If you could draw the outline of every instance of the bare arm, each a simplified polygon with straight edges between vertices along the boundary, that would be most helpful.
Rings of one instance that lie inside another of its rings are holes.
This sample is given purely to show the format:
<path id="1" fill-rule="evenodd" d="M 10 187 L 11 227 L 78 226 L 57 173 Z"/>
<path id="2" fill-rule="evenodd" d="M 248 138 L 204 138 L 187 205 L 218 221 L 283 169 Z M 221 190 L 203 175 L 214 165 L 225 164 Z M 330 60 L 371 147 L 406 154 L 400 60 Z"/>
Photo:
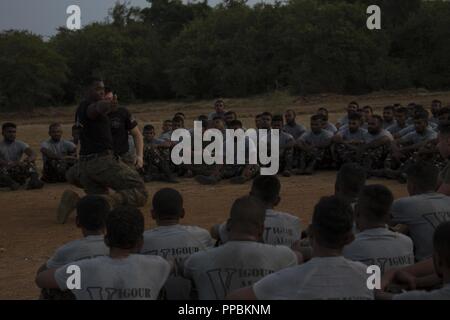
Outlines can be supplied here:
<path id="1" fill-rule="evenodd" d="M 136 162 L 136 166 L 138 169 L 143 167 L 143 150 L 144 148 L 143 137 L 140 131 L 138 126 L 135 126 L 130 132 L 133 137 L 134 142 L 136 149 L 136 158 L 137 156 Z"/>
<path id="2" fill-rule="evenodd" d="M 48 269 L 46 270 L 41 272 L 37 274 L 35 281 L 38 287 L 42 288 L 51 289 L 58 289 L 59 287 L 57 281 L 56 283 L 55 275 L 56 269 Z"/>

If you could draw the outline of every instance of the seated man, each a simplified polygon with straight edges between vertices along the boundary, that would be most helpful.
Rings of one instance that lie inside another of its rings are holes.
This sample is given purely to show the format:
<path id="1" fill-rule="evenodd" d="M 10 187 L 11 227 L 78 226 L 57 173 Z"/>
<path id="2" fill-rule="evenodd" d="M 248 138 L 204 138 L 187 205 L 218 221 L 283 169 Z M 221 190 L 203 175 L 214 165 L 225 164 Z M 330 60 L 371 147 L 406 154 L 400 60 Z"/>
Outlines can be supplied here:
<path id="1" fill-rule="evenodd" d="M 349 260 L 358 261 L 368 265 L 378 265 L 383 273 L 390 269 L 410 265 L 414 263 L 413 241 L 405 235 L 388 229 L 387 224 L 390 219 L 390 209 L 394 199 L 391 191 L 384 186 L 380 185 L 370 185 L 364 187 L 361 192 L 355 207 L 355 214 L 356 226 L 359 231 L 355 236 L 355 240 L 343 248 L 343 256 Z"/>
<path id="2" fill-rule="evenodd" d="M 58 123 L 54 123 L 49 126 L 49 134 L 50 138 L 41 144 L 41 151 L 43 159 L 43 170 L 42 181 L 47 183 L 66 182 L 66 171 L 76 163 L 76 145 L 69 141 L 62 138 L 63 131 L 62 130 L 62 126 Z"/>
<path id="3" fill-rule="evenodd" d="M 44 270 L 61 267 L 71 262 L 76 262 L 84 259 L 88 259 L 100 256 L 108 256 L 109 250 L 104 241 L 105 222 L 110 210 L 108 203 L 101 196 L 89 195 L 83 198 L 78 202 L 76 212 L 76 226 L 81 229 L 83 238 L 69 242 L 57 249 L 53 256 L 39 269 L 38 274 Z M 70 291 L 63 292 L 56 289 L 42 289 L 41 299 L 50 300 L 60 300 L 73 299 L 74 297 Z"/>
<path id="4" fill-rule="evenodd" d="M 323 129 L 329 131 L 334 134 L 338 131 L 336 127 L 331 123 L 329 122 L 329 118 L 328 113 L 329 115 L 328 109 L 322 107 L 317 110 L 317 114 L 318 114 L 323 116 Z"/>
<path id="5" fill-rule="evenodd" d="M 35 165 L 36 155 L 32 149 L 25 143 L 16 139 L 17 126 L 13 123 L 4 123 L 2 126 L 2 134 L 4 139 L 0 143 L 0 187 L 8 187 L 12 190 L 17 190 L 21 185 L 25 184 L 28 178 L 27 189 L 39 189 L 43 187 L 43 182 L 39 180 L 39 177 Z M 23 153 L 27 156 L 22 161 Z"/>
<path id="6" fill-rule="evenodd" d="M 333 157 L 336 163 L 337 167 L 339 167 L 343 164 L 350 162 L 359 162 L 358 156 L 359 154 L 358 150 L 364 143 L 365 136 L 367 132 L 367 130 L 361 128 L 362 119 L 360 115 L 356 113 L 351 113 L 348 118 L 348 126 L 347 126 L 340 130 L 336 134 L 333 138 L 333 142 L 334 142 L 332 150 L 333 152 Z"/>
<path id="7" fill-rule="evenodd" d="M 433 264 L 435 272 L 439 277 L 441 282 L 441 287 L 430 291 L 415 290 L 398 294 L 392 294 L 382 291 L 376 293 L 376 298 L 382 300 L 387 300 L 391 299 L 398 300 L 450 300 L 450 222 L 444 222 L 437 227 L 433 236 Z M 402 276 L 400 275 L 401 273 L 397 271 L 395 275 L 390 277 L 388 281 L 384 280 L 384 289 L 394 280 L 400 280 L 398 284 L 407 284 L 410 288 L 412 285 L 416 288 L 416 283 L 407 274 Z M 420 269 L 429 269 L 423 267 Z"/>
<path id="8" fill-rule="evenodd" d="M 435 131 L 428 127 L 428 115 L 424 113 L 416 113 L 414 120 L 414 124 L 415 130 L 402 136 L 398 139 L 392 142 L 392 150 L 391 154 L 386 161 L 385 165 L 387 169 L 396 170 L 388 175 L 388 177 L 397 176 L 402 173 L 405 164 L 414 161 L 413 157 L 419 152 L 417 156 L 422 155 L 421 151 L 432 141 L 437 139 L 437 134 Z M 424 152 L 423 156 L 425 156 Z"/>
<path id="9" fill-rule="evenodd" d="M 146 125 L 143 130 L 144 154 L 144 164 L 141 173 L 145 182 L 156 181 L 177 182 L 171 169 L 170 154 L 170 150 L 171 142 L 157 138 L 155 138 L 155 131 L 153 125 Z"/>
<path id="10" fill-rule="evenodd" d="M 267 244 L 278 245 L 284 245 L 290 247 L 301 238 L 301 220 L 297 217 L 291 214 L 275 210 L 275 207 L 281 202 L 280 193 L 281 185 L 279 179 L 275 176 L 258 176 L 253 182 L 251 190 L 249 195 L 259 199 L 262 203 L 266 211 L 264 223 L 264 232 L 262 241 Z M 217 239 L 222 243 L 229 241 L 229 231 L 226 222 L 213 227 L 211 231 L 212 236 Z"/>
<path id="11" fill-rule="evenodd" d="M 159 135 L 159 139 L 167 141 L 169 141 L 171 140 L 172 126 L 172 120 L 165 120 L 163 123 L 162 128 L 162 132 L 160 136 Z"/>
<path id="12" fill-rule="evenodd" d="M 52 268 L 39 273 L 36 277 L 36 283 L 40 288 L 49 289 L 71 290 L 77 300 L 156 300 L 170 273 L 171 267 L 167 261 L 158 256 L 138 254 L 143 246 L 144 218 L 142 214 L 136 207 L 122 206 L 114 209 L 108 216 L 106 220 L 106 229 L 105 242 L 109 249 L 109 255 L 73 262 L 58 268 Z M 73 272 L 67 272 L 72 265 L 79 267 L 81 287 L 77 289 L 69 289 L 68 284 Z"/>
<path id="13" fill-rule="evenodd" d="M 406 122 L 408 110 L 404 107 L 400 107 L 396 109 L 395 110 L 395 123 L 386 128 L 386 130 L 390 132 L 393 136 L 395 138 L 397 137 L 397 133 L 404 129 L 408 126 Z"/>
<path id="14" fill-rule="evenodd" d="M 286 111 L 284 116 L 286 124 L 283 127 L 283 131 L 289 134 L 295 138 L 293 139 L 298 139 L 302 134 L 306 132 L 306 128 L 302 125 L 296 122 L 296 114 L 294 110 L 290 109 Z"/>
<path id="15" fill-rule="evenodd" d="M 222 246 L 205 251 L 201 251 L 190 256 L 184 264 L 184 276 L 194 282 L 200 300 L 222 300 L 229 293 L 235 290 L 252 284 L 267 275 L 282 269 L 296 265 L 298 261 L 297 255 L 290 248 L 283 246 L 277 246 L 261 243 L 264 227 L 265 210 L 259 200 L 252 197 L 244 197 L 236 200 L 233 204 L 227 224 L 230 231 L 230 240 Z"/>
<path id="16" fill-rule="evenodd" d="M 223 100 L 221 99 L 219 99 L 215 101 L 214 105 L 215 111 L 210 113 L 208 116 L 208 120 L 212 120 L 216 117 L 219 117 L 224 118 L 225 116 L 226 111 L 225 110 L 225 105 Z"/>
<path id="17" fill-rule="evenodd" d="M 312 129 L 304 133 L 297 141 L 296 146 L 296 151 L 294 156 L 296 164 L 298 163 L 296 174 L 312 174 L 317 167 L 323 168 L 327 168 L 331 167 L 331 162 L 332 162 L 330 150 L 333 134 L 326 130 L 324 130 L 322 125 L 323 119 L 321 115 L 312 115 L 310 124 Z"/>
<path id="18" fill-rule="evenodd" d="M 224 119 L 226 128 L 230 128 L 232 121 L 238 120 L 237 119 L 237 114 L 233 111 L 227 111 L 224 115 Z"/>
<path id="19" fill-rule="evenodd" d="M 348 118 L 350 114 L 357 112 L 357 111 L 359 108 L 359 106 L 357 102 L 353 101 L 354 102 L 350 102 L 347 107 L 347 114 L 340 118 L 336 124 L 336 128 L 339 129 L 343 126 L 347 124 L 348 124 Z"/>
<path id="20" fill-rule="evenodd" d="M 383 129 L 386 129 L 391 126 L 395 124 L 394 115 L 394 106 L 385 106 L 383 110 Z"/>
<path id="21" fill-rule="evenodd" d="M 392 224 L 405 224 L 408 228 L 407 232 L 414 242 L 416 260 L 421 261 L 432 256 L 432 236 L 435 229 L 440 223 L 450 220 L 450 197 L 440 193 L 435 192 L 437 185 L 438 169 L 434 166 L 426 162 L 417 162 L 408 168 L 407 173 L 407 187 L 410 197 L 404 197 L 394 201 L 391 211 L 392 219 Z"/>
<path id="22" fill-rule="evenodd" d="M 165 285 L 165 292 L 167 300 L 187 300 L 191 299 L 191 286 L 190 282 L 182 277 L 183 266 L 186 259 L 196 252 L 204 251 L 213 246 L 213 242 L 208 231 L 196 226 L 189 226 L 179 225 L 180 221 L 185 215 L 185 211 L 183 207 L 183 199 L 180 193 L 176 189 L 160 189 L 153 197 L 151 214 L 156 223 L 157 227 L 148 230 L 144 232 L 144 243 L 141 253 L 146 254 L 159 255 L 169 261 L 173 261 L 176 265 Z"/>
<path id="23" fill-rule="evenodd" d="M 280 115 L 274 115 L 272 119 L 272 129 L 279 130 L 279 154 L 280 168 L 279 172 L 283 173 L 283 176 L 287 177 L 291 176 L 291 172 L 293 164 L 293 148 L 295 144 L 295 140 L 293 136 L 287 132 L 283 131 L 283 117 Z"/>
<path id="24" fill-rule="evenodd" d="M 326 299 L 341 300 L 346 299 L 373 300 L 373 291 L 368 288 L 367 283 L 368 276 L 366 272 L 367 268 L 364 264 L 346 259 L 342 255 L 343 247 L 353 241 L 354 236 L 352 232 L 353 220 L 353 214 L 349 205 L 335 196 L 322 198 L 315 207 L 310 228 L 309 238 L 313 249 L 313 258 L 307 262 L 301 265 L 285 269 L 267 276 L 254 284 L 230 294 L 226 299 L 271 300 L 321 300 Z"/>
<path id="25" fill-rule="evenodd" d="M 368 127 L 368 131 L 365 135 L 364 140 L 365 143 L 358 149 L 362 165 L 371 175 L 374 169 L 383 169 L 385 160 L 390 151 L 391 143 L 393 139 L 392 135 L 382 127 L 383 120 L 381 116 L 375 115 L 369 118 Z"/>

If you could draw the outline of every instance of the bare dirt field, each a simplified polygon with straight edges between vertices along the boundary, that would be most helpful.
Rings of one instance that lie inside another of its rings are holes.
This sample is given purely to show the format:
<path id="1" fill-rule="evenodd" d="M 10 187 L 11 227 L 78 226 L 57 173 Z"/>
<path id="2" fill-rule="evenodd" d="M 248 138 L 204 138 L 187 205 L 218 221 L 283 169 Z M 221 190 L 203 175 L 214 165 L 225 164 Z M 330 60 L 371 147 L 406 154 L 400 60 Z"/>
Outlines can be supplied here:
<path id="1" fill-rule="evenodd" d="M 55 212 L 61 193 L 70 186 L 64 184 L 47 185 L 41 190 L 29 191 L 21 190 L 13 192 L 0 189 L 0 299 L 37 299 L 38 291 L 34 283 L 35 271 L 51 256 L 55 249 L 66 242 L 80 237 L 80 233 L 74 225 L 74 216 L 71 217 L 66 225 L 57 225 L 55 221 Z M 406 104 L 412 101 L 429 106 L 432 99 L 439 99 L 446 103 L 450 102 L 450 92 L 430 93 L 415 90 L 395 93 L 380 93 L 357 97 L 349 96 L 323 95 L 304 98 L 293 97 L 280 93 L 246 99 L 234 99 L 226 100 L 227 109 L 236 111 L 246 127 L 253 126 L 253 116 L 263 111 L 279 113 L 288 108 L 292 108 L 298 112 L 300 123 L 308 124 L 308 118 L 318 107 L 325 106 L 330 109 L 330 120 L 334 122 L 343 112 L 347 103 L 355 99 L 363 105 L 371 105 L 377 110 L 388 104 L 399 103 Z M 186 213 L 185 224 L 194 224 L 207 228 L 226 219 L 233 200 L 249 192 L 250 185 L 235 186 L 229 185 L 226 181 L 216 186 L 201 186 L 191 179 L 186 179 L 175 185 L 171 185 L 179 190 L 184 196 Z M 309 221 L 313 207 L 321 196 L 333 194 L 335 171 L 318 172 L 312 176 L 299 176 L 288 178 L 280 178 L 282 183 L 282 200 L 278 209 L 300 216 L 305 226 Z M 60 122 L 64 124 L 65 137 L 69 137 L 73 117 L 74 107 L 40 110 L 31 114 L 20 113 L 0 115 L 1 122 L 13 121 L 18 124 L 18 139 L 25 141 L 37 152 L 40 142 L 46 139 L 49 122 Z M 141 125 L 151 123 L 158 129 L 161 125 L 162 120 L 171 118 L 176 111 L 183 111 L 187 117 L 186 126 L 192 126 L 192 120 L 201 114 L 206 114 L 212 111 L 212 100 L 198 102 L 161 102 L 130 106 L 131 110 Z M 406 187 L 394 181 L 378 180 L 373 179 L 368 183 L 382 183 L 390 187 L 396 197 L 406 196 Z M 147 187 L 151 196 L 160 188 L 168 185 L 161 183 L 148 183 Z M 146 227 L 155 226 L 149 215 L 150 202 L 142 209 L 146 217 Z"/>

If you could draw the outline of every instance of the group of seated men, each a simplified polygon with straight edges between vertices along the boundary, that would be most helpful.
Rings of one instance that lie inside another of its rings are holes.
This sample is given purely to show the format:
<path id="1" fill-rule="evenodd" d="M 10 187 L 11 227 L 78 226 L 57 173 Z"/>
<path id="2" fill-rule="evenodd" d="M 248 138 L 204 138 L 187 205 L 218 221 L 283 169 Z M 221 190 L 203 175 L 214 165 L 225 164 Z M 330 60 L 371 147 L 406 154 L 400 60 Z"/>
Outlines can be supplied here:
<path id="1" fill-rule="evenodd" d="M 432 118 L 423 106 L 410 103 L 406 108 L 398 104 L 384 107 L 382 116 L 375 114 L 370 106 L 360 108 L 357 102 L 351 102 L 347 108 L 347 114 L 333 124 L 328 121 L 328 109 L 320 107 L 310 119 L 310 129 L 297 122 L 295 110 L 287 110 L 284 115 L 273 115 L 267 111 L 255 116 L 255 129 L 279 130 L 279 150 L 280 158 L 279 173 L 286 177 L 293 175 L 311 174 L 317 169 L 339 169 L 344 163 L 357 163 L 364 167 L 368 176 L 384 177 L 404 182 L 406 178 L 406 168 L 413 163 L 420 160 L 432 163 L 441 169 L 446 163 L 437 150 L 438 122 L 447 122 L 450 118 L 450 107 L 442 107 L 441 101 L 434 100 L 431 105 Z M 165 177 L 171 181 L 175 181 L 175 176 L 195 176 L 197 181 L 204 184 L 213 184 L 223 179 L 230 178 L 232 183 L 242 183 L 257 176 L 259 165 L 185 166 L 174 166 L 170 160 L 170 150 L 174 143 L 171 139 L 171 133 L 178 128 L 184 128 L 184 115 L 178 112 L 173 119 L 164 121 L 161 135 L 156 138 L 154 126 L 150 125 L 144 126 L 144 163 L 146 172 L 155 172 L 146 176 L 150 180 Z M 222 99 L 216 102 L 216 111 L 207 116 L 202 114 L 197 120 L 202 122 L 204 130 L 212 128 L 222 131 L 225 136 L 225 129 L 243 129 L 243 125 L 234 111 L 225 111 Z"/>
<path id="2" fill-rule="evenodd" d="M 149 215 L 156 223 L 156 227 L 144 231 L 144 216 L 137 208 L 124 206 L 110 210 L 108 203 L 99 196 L 89 195 L 78 201 L 76 223 L 84 237 L 61 246 L 38 271 L 35 282 L 42 290 L 42 299 L 82 299 L 87 300 L 160 299 L 178 300 L 271 299 L 450 299 L 450 197 L 436 192 L 438 185 L 438 169 L 432 164 L 420 160 L 408 167 L 408 188 L 409 196 L 395 200 L 391 191 L 383 185 L 366 185 L 366 172 L 361 166 L 351 163 L 343 165 L 337 174 L 334 195 L 323 196 L 315 206 L 308 228 L 297 216 L 276 210 L 281 201 L 280 193 L 281 183 L 277 177 L 260 175 L 254 179 L 249 194 L 235 200 L 231 207 L 228 220 L 211 227 L 211 231 L 195 226 L 182 225 L 181 220 L 189 213 L 185 211 L 182 195 L 176 189 L 164 188 L 154 194 Z M 70 273 L 67 269 L 73 265 L 79 266 L 82 288 L 68 288 Z M 381 278 L 381 288 L 370 280 L 369 268 L 378 267 L 378 274 Z M 450 138 L 447 138 L 446 153 L 450 155 Z M 306 198 L 299 193 L 298 202 Z"/>
<path id="3" fill-rule="evenodd" d="M 370 106 L 359 107 L 357 102 L 349 103 L 346 114 L 335 125 L 329 122 L 327 108 L 319 108 L 316 113 L 310 117 L 310 129 L 297 122 L 295 110 L 287 110 L 284 115 L 273 115 L 269 112 L 264 112 L 255 116 L 255 129 L 279 129 L 279 173 L 286 177 L 293 175 L 311 174 L 317 169 L 338 169 L 345 163 L 357 163 L 365 168 L 367 175 L 395 179 L 404 182 L 406 178 L 406 167 L 419 160 L 424 160 L 441 168 L 447 160 L 440 157 L 437 147 L 438 123 L 450 120 L 450 107 L 442 107 L 441 101 L 433 100 L 431 106 L 431 117 L 423 106 L 411 103 L 406 108 L 398 104 L 384 107 L 382 116 L 374 114 Z M 171 120 L 164 120 L 161 133 L 157 136 L 153 125 L 145 125 L 141 133 L 137 122 L 126 108 L 120 106 L 109 114 L 114 145 L 114 151 L 118 160 L 123 161 L 139 171 L 146 182 L 153 181 L 177 182 L 177 177 L 194 177 L 201 184 L 214 184 L 223 179 L 230 179 L 231 183 L 244 183 L 258 175 L 261 164 L 229 165 L 175 165 L 171 160 L 171 150 L 177 142 L 171 141 L 172 131 L 185 127 L 185 115 L 179 111 Z M 62 126 L 56 122 L 49 127 L 49 139 L 43 142 L 40 149 L 43 159 L 42 178 L 39 180 L 35 164 L 36 155 L 26 144 L 15 139 L 17 127 L 12 123 L 5 123 L 2 128 L 4 140 L 0 144 L 0 185 L 15 190 L 29 178 L 28 189 L 41 188 L 44 182 L 49 183 L 66 181 L 66 171 L 76 163 L 78 138 L 80 129 L 76 124 L 72 128 L 72 141 L 62 139 Z M 201 121 L 203 130 L 214 128 L 220 130 L 225 135 L 225 129 L 245 129 L 234 111 L 225 111 L 224 100 L 216 100 L 215 111 L 207 115 L 200 115 L 196 120 Z M 27 157 L 22 161 L 23 153 Z"/>

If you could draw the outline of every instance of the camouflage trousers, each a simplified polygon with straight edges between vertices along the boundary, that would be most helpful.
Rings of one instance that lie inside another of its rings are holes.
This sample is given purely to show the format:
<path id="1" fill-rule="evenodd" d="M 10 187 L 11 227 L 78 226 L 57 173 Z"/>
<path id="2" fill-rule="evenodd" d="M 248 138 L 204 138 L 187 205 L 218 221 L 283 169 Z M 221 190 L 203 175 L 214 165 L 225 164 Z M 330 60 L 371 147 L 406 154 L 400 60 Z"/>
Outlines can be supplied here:
<path id="1" fill-rule="evenodd" d="M 146 182 L 156 180 L 163 180 L 171 177 L 174 170 L 171 165 L 170 159 L 168 159 L 167 153 L 162 150 L 155 148 L 148 147 L 144 149 L 144 166 L 141 172 L 141 174 Z"/>
<path id="2" fill-rule="evenodd" d="M 294 152 L 293 148 L 288 148 L 290 149 L 285 149 L 283 153 L 281 154 L 280 155 L 279 171 L 282 172 L 288 170 L 292 170 L 294 162 Z"/>
<path id="3" fill-rule="evenodd" d="M 100 194 L 105 196 L 112 207 L 123 205 L 130 205 L 140 207 L 145 206 L 148 196 L 144 182 L 137 172 L 119 160 L 116 159 L 112 154 L 108 154 L 89 159 L 80 158 L 79 162 L 68 170 L 66 177 L 69 182 L 83 188 L 86 194 Z M 109 189 L 113 189 L 116 193 L 110 196 L 108 194 Z"/>
<path id="4" fill-rule="evenodd" d="M 28 163 L 24 162 L 19 165 L 13 166 L 8 168 L 4 167 L 0 168 L 0 186 L 9 186 L 8 182 L 11 178 L 15 182 L 21 185 L 25 184 L 26 180 L 34 174 L 38 175 L 37 174 L 36 166 L 32 163 Z"/>
<path id="5" fill-rule="evenodd" d="M 66 173 L 71 167 L 75 165 L 76 160 L 44 160 L 43 173 L 42 180 L 47 183 L 66 182 Z"/>
<path id="6" fill-rule="evenodd" d="M 314 148 L 313 150 L 309 151 L 298 149 L 294 152 L 294 158 L 293 162 L 295 168 L 303 168 L 314 162 L 316 169 L 328 169 L 333 167 L 334 163 L 331 152 L 331 148 Z"/>
<path id="7" fill-rule="evenodd" d="M 340 168 L 340 166 L 346 163 L 355 163 L 360 162 L 360 158 L 359 158 L 357 149 L 352 147 L 351 145 L 339 143 L 337 143 L 332 146 L 332 151 L 333 159 L 335 163 L 337 168 Z"/>
<path id="8" fill-rule="evenodd" d="M 384 169 L 385 161 L 391 151 L 390 144 L 384 144 L 374 148 L 367 149 L 362 155 L 360 162 L 363 167 L 369 170 L 374 169 L 374 170 L 379 169 Z"/>

